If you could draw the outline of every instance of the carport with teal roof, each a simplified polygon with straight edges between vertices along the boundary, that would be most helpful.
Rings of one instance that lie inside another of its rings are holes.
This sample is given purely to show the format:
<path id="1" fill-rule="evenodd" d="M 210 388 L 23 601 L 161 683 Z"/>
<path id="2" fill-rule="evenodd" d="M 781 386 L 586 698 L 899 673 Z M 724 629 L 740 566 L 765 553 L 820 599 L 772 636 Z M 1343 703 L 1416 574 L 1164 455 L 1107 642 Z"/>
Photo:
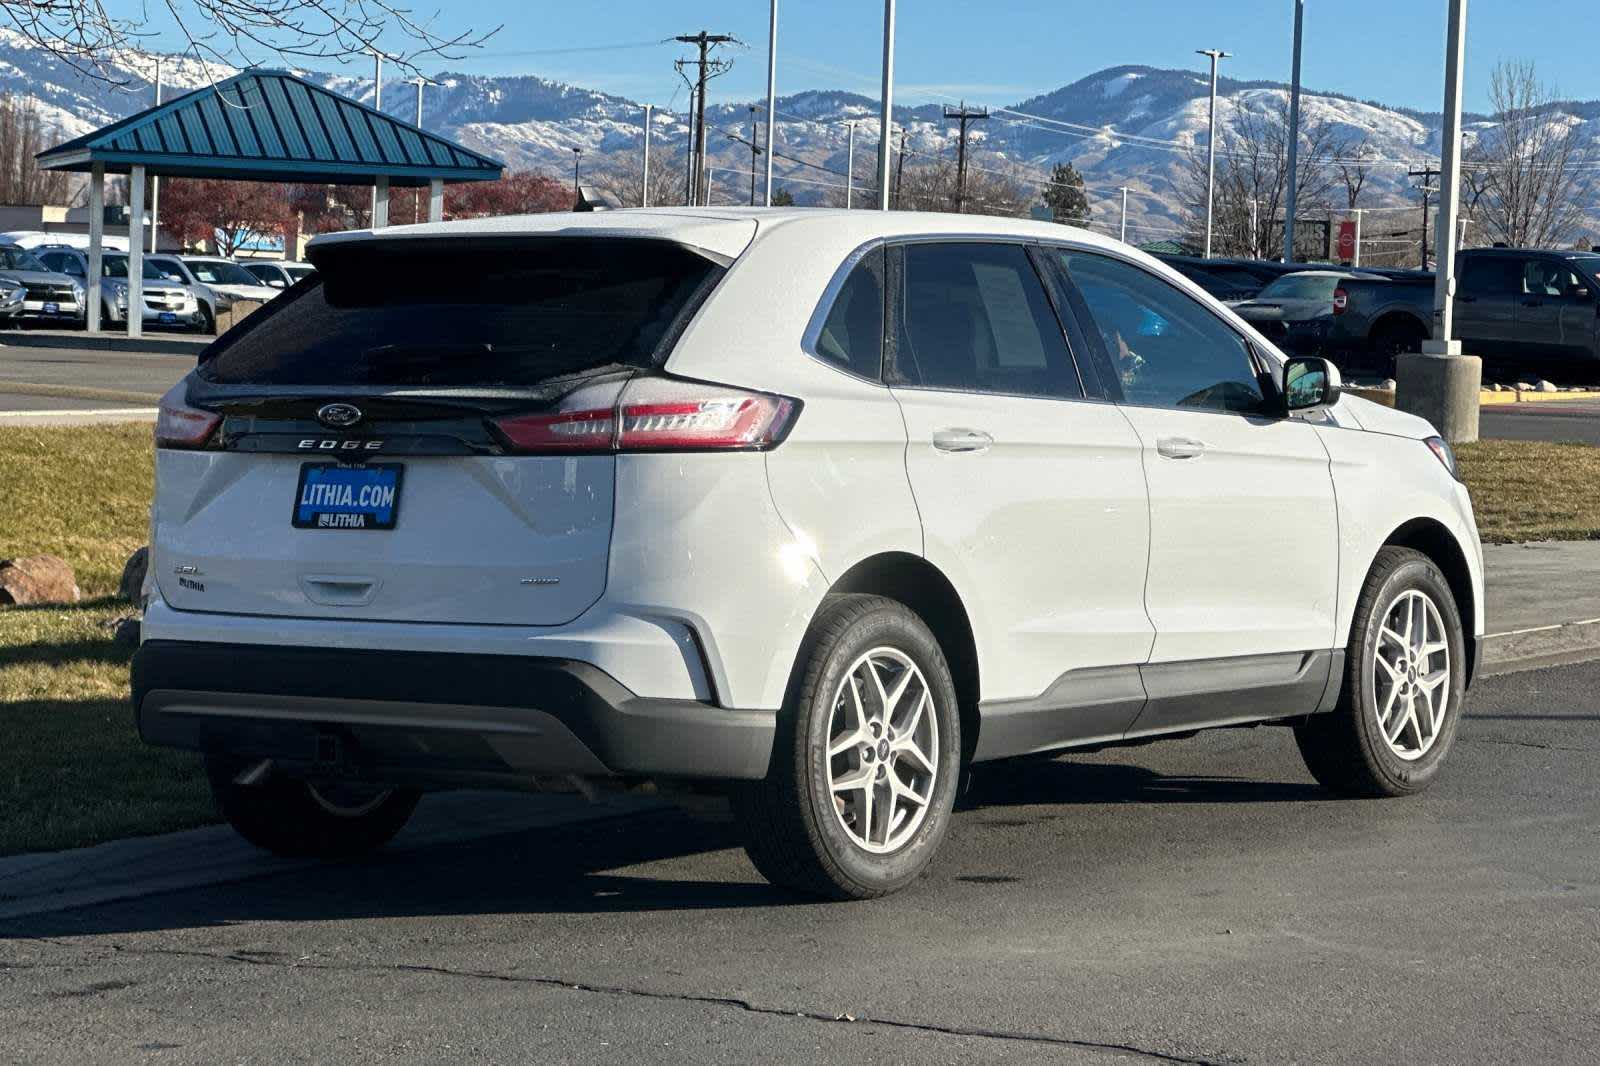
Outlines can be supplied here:
<path id="1" fill-rule="evenodd" d="M 322 184 L 371 185 L 375 190 L 372 225 L 377 228 L 388 224 L 388 189 L 393 186 L 429 188 L 429 219 L 442 218 L 444 184 L 499 179 L 504 163 L 280 70 L 250 70 L 218 83 L 188 93 L 38 154 L 38 164 L 45 169 L 90 173 L 90 221 L 91 229 L 88 326 L 97 331 L 100 317 L 100 267 L 103 239 L 104 178 L 107 173 L 129 175 L 130 218 L 144 218 L 146 176 L 165 176 Z M 129 308 L 142 306 L 143 225 L 130 226 Z M 140 336 L 142 314 L 128 314 L 128 335 Z"/>

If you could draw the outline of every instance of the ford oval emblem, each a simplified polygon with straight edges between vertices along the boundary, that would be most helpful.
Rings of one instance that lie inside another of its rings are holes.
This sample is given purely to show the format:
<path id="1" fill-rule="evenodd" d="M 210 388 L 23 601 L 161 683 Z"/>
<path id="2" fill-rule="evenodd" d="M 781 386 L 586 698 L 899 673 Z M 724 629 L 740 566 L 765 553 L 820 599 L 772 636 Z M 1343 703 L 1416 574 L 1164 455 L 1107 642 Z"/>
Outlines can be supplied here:
<path id="1" fill-rule="evenodd" d="M 362 420 L 363 414 L 359 408 L 349 403 L 337 402 L 324 405 L 317 410 L 316 415 L 319 422 L 331 428 L 346 428 L 354 425 Z"/>

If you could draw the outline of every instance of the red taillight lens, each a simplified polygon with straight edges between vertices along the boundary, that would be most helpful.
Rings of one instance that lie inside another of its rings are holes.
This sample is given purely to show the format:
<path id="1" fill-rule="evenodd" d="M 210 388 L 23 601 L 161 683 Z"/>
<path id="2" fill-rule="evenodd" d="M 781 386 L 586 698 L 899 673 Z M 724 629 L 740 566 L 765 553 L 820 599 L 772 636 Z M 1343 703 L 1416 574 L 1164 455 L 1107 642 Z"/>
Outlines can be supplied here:
<path id="1" fill-rule="evenodd" d="M 589 409 L 502 418 L 493 423 L 512 450 L 525 453 L 734 450 L 760 450 L 781 441 L 799 408 L 797 402 L 786 397 L 661 378 L 643 378 L 628 384 L 613 409 Z"/>
<path id="2" fill-rule="evenodd" d="M 1332 308 L 1334 314 L 1342 314 L 1346 310 L 1349 300 L 1347 291 L 1341 287 L 1334 290 Z"/>
<path id="3" fill-rule="evenodd" d="M 187 389 L 184 382 L 180 382 L 160 400 L 155 431 L 155 445 L 164 448 L 193 449 L 203 447 L 221 422 L 221 415 L 191 407 L 185 401 Z"/>

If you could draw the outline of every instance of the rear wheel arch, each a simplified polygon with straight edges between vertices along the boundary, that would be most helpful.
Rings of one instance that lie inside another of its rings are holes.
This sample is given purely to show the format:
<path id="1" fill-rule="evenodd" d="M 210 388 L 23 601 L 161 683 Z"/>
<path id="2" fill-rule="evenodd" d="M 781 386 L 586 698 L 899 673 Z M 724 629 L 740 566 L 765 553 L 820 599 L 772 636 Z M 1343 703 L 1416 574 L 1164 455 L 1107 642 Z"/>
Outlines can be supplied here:
<path id="1" fill-rule="evenodd" d="M 1373 322 L 1369 335 L 1370 340 L 1374 348 L 1380 348 L 1384 342 L 1393 336 L 1426 339 L 1430 336 L 1430 328 L 1422 319 L 1406 311 L 1391 311 L 1383 314 Z"/>
<path id="2" fill-rule="evenodd" d="M 980 692 L 978 655 L 971 620 L 964 604 L 952 583 L 941 570 L 920 556 L 902 552 L 884 552 L 858 562 L 841 576 L 828 592 L 878 595 L 903 603 L 921 618 L 937 639 L 946 658 L 956 690 L 961 718 L 964 756 L 969 758 L 977 739 L 979 724 L 977 710 Z"/>
<path id="3" fill-rule="evenodd" d="M 1460 615 L 1462 628 L 1466 635 L 1465 652 L 1469 659 L 1467 677 L 1472 678 L 1477 664 L 1471 661 L 1475 649 L 1473 639 L 1477 605 L 1470 567 L 1464 550 L 1454 534 L 1443 524 L 1433 518 L 1417 518 L 1407 522 L 1388 535 L 1382 547 L 1394 546 L 1410 548 L 1428 557 L 1445 576 Z M 1369 573 L 1377 555 L 1367 568 Z"/>

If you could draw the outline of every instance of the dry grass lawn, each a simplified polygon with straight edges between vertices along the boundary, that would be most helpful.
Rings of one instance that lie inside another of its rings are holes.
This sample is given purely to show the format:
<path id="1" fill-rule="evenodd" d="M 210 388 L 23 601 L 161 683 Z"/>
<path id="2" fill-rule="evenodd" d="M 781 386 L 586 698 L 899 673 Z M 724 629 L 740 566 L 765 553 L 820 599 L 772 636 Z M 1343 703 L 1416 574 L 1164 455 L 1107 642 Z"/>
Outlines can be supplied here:
<path id="1" fill-rule="evenodd" d="M 1600 539 L 1600 448 L 1584 444 L 1507 441 L 1480 441 L 1457 449 L 1463 475 L 1471 492 L 1481 533 L 1486 542 L 1504 543 L 1548 539 Z"/>

